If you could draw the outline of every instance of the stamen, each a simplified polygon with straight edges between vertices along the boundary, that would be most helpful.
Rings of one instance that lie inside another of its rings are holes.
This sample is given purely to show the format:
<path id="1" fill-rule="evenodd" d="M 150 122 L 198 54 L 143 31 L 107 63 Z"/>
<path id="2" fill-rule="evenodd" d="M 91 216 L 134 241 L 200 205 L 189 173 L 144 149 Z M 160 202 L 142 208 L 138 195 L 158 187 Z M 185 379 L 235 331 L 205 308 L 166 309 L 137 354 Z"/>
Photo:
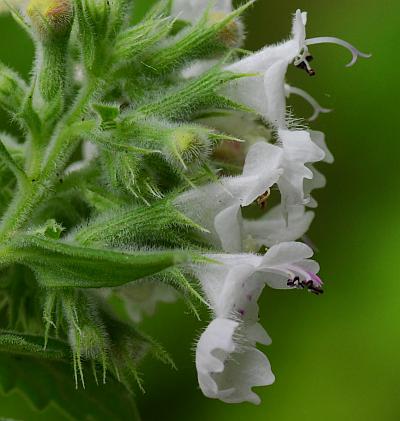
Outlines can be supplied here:
<path id="1" fill-rule="evenodd" d="M 354 46 L 347 42 L 338 38 L 334 37 L 318 37 L 316 38 L 312 38 L 305 41 L 306 46 L 324 43 L 329 43 L 336 44 L 342 46 L 350 51 L 352 55 L 352 60 L 345 67 L 350 67 L 354 65 L 359 57 L 369 58 L 373 55 L 364 53 L 355 48 Z"/>
<path id="2" fill-rule="evenodd" d="M 295 59 L 293 64 L 297 67 L 306 71 L 310 76 L 314 76 L 315 74 L 315 70 L 311 68 L 312 67 L 308 64 L 313 60 L 313 57 L 309 52 L 308 48 L 305 45 L 302 50 L 298 56 Z"/>
<path id="3" fill-rule="evenodd" d="M 313 121 L 317 119 L 320 113 L 328 113 L 332 111 L 331 109 L 323 108 L 312 96 L 302 89 L 285 84 L 285 88 L 286 94 L 289 97 L 292 93 L 301 97 L 306 101 L 313 107 L 314 111 L 313 115 L 309 118 L 308 117 L 308 121 Z"/>

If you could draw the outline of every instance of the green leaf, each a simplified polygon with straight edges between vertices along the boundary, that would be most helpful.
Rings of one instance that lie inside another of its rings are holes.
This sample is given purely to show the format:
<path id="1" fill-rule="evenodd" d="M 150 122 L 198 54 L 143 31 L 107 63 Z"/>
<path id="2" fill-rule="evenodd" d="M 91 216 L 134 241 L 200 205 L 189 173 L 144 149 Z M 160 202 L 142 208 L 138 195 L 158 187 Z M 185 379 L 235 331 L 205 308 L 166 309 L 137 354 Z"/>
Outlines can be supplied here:
<path id="1" fill-rule="evenodd" d="M 90 375 L 86 384 L 86 389 L 76 389 L 74 384 L 72 367 L 67 363 L 36 358 L 31 356 L 23 355 L 12 355 L 0 349 L 0 388 L 6 395 L 16 390 L 23 394 L 34 406 L 37 410 L 42 411 L 52 404 L 62 410 L 67 418 L 74 420 L 130 420 L 134 421 L 140 419 L 133 399 L 122 385 L 109 376 L 106 384 L 97 385 Z"/>
<path id="2" fill-rule="evenodd" d="M 94 244 L 106 244 L 111 245 L 121 243 L 131 243 L 147 245 L 156 244 L 161 244 L 173 246 L 180 246 L 188 244 L 188 234 L 192 231 L 205 231 L 200 227 L 180 212 L 166 199 L 155 203 L 150 206 L 139 206 L 132 208 L 125 208 L 118 211 L 110 211 L 89 222 L 88 225 L 76 232 L 75 236 L 75 240 L 81 244 L 87 245 Z"/>
<path id="3" fill-rule="evenodd" d="M 246 74 L 236 74 L 221 69 L 222 61 L 198 78 L 186 82 L 177 87 L 166 91 L 164 95 L 157 99 L 156 101 L 145 104 L 135 111 L 136 115 L 150 116 L 153 115 L 174 120 L 181 120 L 189 118 L 197 113 L 202 112 L 206 109 L 227 108 L 239 109 L 248 111 L 250 110 L 218 94 L 218 92 L 223 85 L 236 79 L 249 76 Z"/>
<path id="4" fill-rule="evenodd" d="M 13 244 L 14 250 L 13 255 L 18 261 L 34 270 L 37 274 L 40 282 L 47 287 L 70 287 L 89 288 L 112 287 L 121 285 L 162 271 L 175 265 L 188 261 L 190 257 L 189 253 L 182 251 L 165 251 L 133 252 L 82 247 L 74 244 L 57 241 L 42 237 L 31 235 L 20 236 Z"/>
<path id="5" fill-rule="evenodd" d="M 55 339 L 48 339 L 46 349 L 44 349 L 44 345 L 45 341 L 43 337 L 39 336 L 17 333 L 10 331 L 0 330 L 0 353 L 8 353 L 12 354 L 23 355 L 52 360 L 69 360 L 71 356 L 70 346 L 66 343 Z"/>
<path id="6" fill-rule="evenodd" d="M 161 48 L 155 50 L 144 63 L 147 68 L 160 75 L 171 71 L 181 66 L 190 61 L 212 56 L 218 53 L 225 51 L 230 47 L 229 43 L 224 42 L 223 31 L 248 8 L 255 2 L 251 0 L 228 15 L 216 23 L 212 23 L 209 19 L 208 12 L 202 17 L 196 25 L 182 31 L 166 45 L 162 45 Z"/>

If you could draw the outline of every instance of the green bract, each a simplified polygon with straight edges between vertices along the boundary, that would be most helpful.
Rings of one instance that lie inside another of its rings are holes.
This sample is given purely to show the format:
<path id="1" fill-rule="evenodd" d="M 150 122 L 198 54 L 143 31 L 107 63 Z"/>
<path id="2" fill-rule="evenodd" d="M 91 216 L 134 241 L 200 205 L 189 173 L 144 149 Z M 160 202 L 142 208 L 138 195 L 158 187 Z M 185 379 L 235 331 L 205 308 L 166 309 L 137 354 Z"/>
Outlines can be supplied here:
<path id="1" fill-rule="evenodd" d="M 185 264 L 203 262 L 202 252 L 209 249 L 201 235 L 205 230 L 177 210 L 172 203 L 179 193 L 201 182 L 215 179 L 217 171 L 211 153 L 221 140 L 237 140 L 199 124 L 199 118 L 214 110 L 247 110 L 221 95 L 221 86 L 245 75 L 223 71 L 226 58 L 240 53 L 232 48 L 231 25 L 252 2 L 215 21 L 205 16 L 192 26 L 169 16 L 169 2 L 160 2 L 137 25 L 132 25 L 133 13 L 128 0 L 32 0 L 24 12 L 14 11 L 14 16 L 30 34 L 37 50 L 30 80 L 25 82 L 12 70 L 0 63 L 0 105 L 20 127 L 20 137 L 16 139 L 6 133 L 0 134 L 0 332 L 1 386 L 4 392 L 18 386 L 38 408 L 45 408 L 53 399 L 73 417 L 85 419 L 85 409 L 100 420 L 112 413 L 116 419 L 135 419 L 136 411 L 131 397 L 132 381 L 140 381 L 138 365 L 147 352 L 170 364 L 170 358 L 153 339 L 141 332 L 107 301 L 108 289 L 135 282 L 163 283 L 177 291 L 193 311 L 202 300 L 195 282 L 185 270 Z M 213 66 L 199 77 L 186 80 L 180 77 L 181 70 L 190 60 L 216 58 Z M 81 391 L 72 397 L 77 403 L 69 402 L 68 382 L 75 378 L 75 383 L 88 386 L 87 399 L 90 405 L 85 407 L 85 396 Z M 38 372 L 37 379 L 16 379 L 18 371 L 26 367 Z M 99 406 L 92 398 L 95 389 L 93 382 L 110 384 L 114 386 L 99 386 Z M 56 386 L 54 393 L 34 394 L 35 389 L 50 389 Z M 117 379 L 124 384 L 124 393 L 114 384 Z"/>

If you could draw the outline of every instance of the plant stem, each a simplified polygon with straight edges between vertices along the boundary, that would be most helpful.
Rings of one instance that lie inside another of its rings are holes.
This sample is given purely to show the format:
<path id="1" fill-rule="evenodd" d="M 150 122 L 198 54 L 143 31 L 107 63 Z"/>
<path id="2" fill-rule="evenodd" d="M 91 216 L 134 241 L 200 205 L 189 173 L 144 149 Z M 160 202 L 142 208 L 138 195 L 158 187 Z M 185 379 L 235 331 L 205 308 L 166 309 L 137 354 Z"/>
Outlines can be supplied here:
<path id="1" fill-rule="evenodd" d="M 97 87 L 97 82 L 92 80 L 87 83 L 82 89 L 75 103 L 70 112 L 64 120 L 60 121 L 57 129 L 58 133 L 48 147 L 48 152 L 46 155 L 40 176 L 37 180 L 31 180 L 30 184 L 19 191 L 15 198 L 11 203 L 3 218 L 0 228 L 0 242 L 6 242 L 25 223 L 32 213 L 33 209 L 37 206 L 45 195 L 54 184 L 58 172 L 60 172 L 75 148 L 80 138 L 68 136 L 70 127 L 79 120 L 81 116 L 85 111 L 87 106 Z"/>

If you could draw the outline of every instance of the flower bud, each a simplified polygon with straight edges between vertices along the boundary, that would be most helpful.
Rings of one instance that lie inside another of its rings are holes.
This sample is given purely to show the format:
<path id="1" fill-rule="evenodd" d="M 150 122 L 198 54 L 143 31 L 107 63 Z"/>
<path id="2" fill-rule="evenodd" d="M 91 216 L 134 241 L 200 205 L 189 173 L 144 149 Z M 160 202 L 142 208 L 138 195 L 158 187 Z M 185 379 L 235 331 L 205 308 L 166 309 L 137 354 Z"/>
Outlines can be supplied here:
<path id="1" fill-rule="evenodd" d="M 206 131 L 199 128 L 182 126 L 172 131 L 170 139 L 170 144 L 172 151 L 172 158 L 177 159 L 186 169 L 186 165 L 196 160 L 202 161 L 206 158 L 210 151 L 210 142 Z"/>
<path id="2" fill-rule="evenodd" d="M 238 18 L 233 20 L 228 23 L 219 31 L 218 35 L 218 39 L 220 43 L 226 47 L 231 48 L 235 48 L 239 47 L 242 43 L 244 39 L 244 28 L 242 22 Z M 209 24 L 215 24 L 220 22 L 226 18 L 228 14 L 218 11 L 211 12 L 208 17 Z"/>
<path id="3" fill-rule="evenodd" d="M 40 36 L 44 38 L 61 36 L 62 37 L 69 34 L 72 25 L 73 9 L 72 4 L 70 0 L 30 0 L 27 6 L 26 12 L 34 28 Z"/>

